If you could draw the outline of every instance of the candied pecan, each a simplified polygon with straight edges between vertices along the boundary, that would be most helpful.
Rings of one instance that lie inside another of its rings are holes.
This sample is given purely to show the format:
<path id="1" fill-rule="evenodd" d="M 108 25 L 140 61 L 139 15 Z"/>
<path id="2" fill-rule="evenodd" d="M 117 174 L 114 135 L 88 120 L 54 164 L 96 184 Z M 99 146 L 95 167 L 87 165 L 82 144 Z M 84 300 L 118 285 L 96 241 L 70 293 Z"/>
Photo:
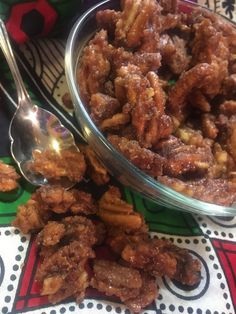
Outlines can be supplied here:
<path id="1" fill-rule="evenodd" d="M 53 221 L 49 221 L 44 227 L 42 231 L 37 235 L 37 243 L 38 245 L 49 246 L 53 246 L 59 243 L 61 239 L 65 234 L 66 230 L 64 224 Z"/>
<path id="2" fill-rule="evenodd" d="M 85 296 L 85 290 L 89 284 L 88 272 L 85 270 L 85 266 L 89 258 L 94 258 L 94 253 L 89 247 L 77 241 L 70 242 L 70 244 L 59 249 L 47 259 L 44 259 L 37 271 L 36 280 L 42 284 L 41 295 L 48 295 L 48 300 L 54 304 L 71 296 L 72 296 L 80 300 Z"/>
<path id="3" fill-rule="evenodd" d="M 15 168 L 13 166 L 6 164 L 1 161 L 0 162 L 0 190 L 1 192 L 5 192 L 13 190 L 17 188 L 18 186 L 17 180 L 21 177 L 16 173 L 16 172 Z"/>
<path id="4" fill-rule="evenodd" d="M 182 175 L 186 175 L 193 174 L 198 176 L 202 176 L 207 173 L 208 169 L 213 163 L 213 156 L 211 151 L 209 147 L 197 147 L 193 145 L 184 145 L 183 142 L 176 140 L 174 141 L 172 136 L 170 139 L 162 140 L 159 143 L 155 148 L 157 152 L 161 155 L 166 158 L 163 169 L 163 173 L 174 177 L 178 177 Z"/>
<path id="5" fill-rule="evenodd" d="M 168 33 L 163 33 L 160 37 L 160 45 L 159 47 L 162 58 L 162 62 L 165 63 L 173 57 L 176 51 L 176 48 L 170 35 L 166 34 Z"/>
<path id="6" fill-rule="evenodd" d="M 222 91 L 223 95 L 227 97 L 227 99 L 231 99 L 234 98 L 235 100 L 236 92 L 236 74 L 232 74 L 225 78 L 225 80 L 223 82 Z"/>
<path id="7" fill-rule="evenodd" d="M 159 78 L 154 72 L 150 71 L 147 75 L 147 78 L 150 84 L 151 88 L 153 88 L 154 93 L 153 97 L 155 101 L 155 104 L 157 109 L 160 114 L 164 114 L 165 105 L 166 101 L 166 96 L 164 92 Z"/>
<path id="8" fill-rule="evenodd" d="M 168 14 L 164 16 L 162 14 L 159 18 L 160 22 L 160 27 L 158 31 L 161 33 L 165 32 L 166 31 L 177 28 L 181 28 L 182 24 L 181 21 L 182 19 L 180 14 L 174 14 L 168 13 Z"/>
<path id="9" fill-rule="evenodd" d="M 122 67 L 119 72 L 121 79 L 118 83 L 122 82 L 123 88 L 127 93 L 127 102 L 128 102 L 132 118 L 131 123 L 136 130 L 136 136 L 141 145 L 146 147 L 150 147 L 156 143 L 161 138 L 168 136 L 173 130 L 171 118 L 164 113 L 166 97 L 158 77 L 153 71 L 149 72 L 146 77 L 138 74 L 131 74 L 128 72 L 126 67 Z"/>
<path id="10" fill-rule="evenodd" d="M 168 251 L 168 253 L 174 257 L 176 259 L 177 263 L 176 267 L 176 271 L 173 278 L 177 281 L 181 282 L 182 284 L 191 286 L 197 284 L 201 279 L 201 264 L 199 260 L 198 259 L 194 259 L 191 254 L 187 250 L 174 245 L 171 245 L 171 246 Z"/>
<path id="11" fill-rule="evenodd" d="M 190 64 L 191 57 L 190 56 L 187 51 L 186 42 L 185 40 L 176 35 L 175 35 L 171 37 L 167 34 L 163 34 L 160 39 L 161 45 L 161 53 L 163 57 L 163 62 L 168 65 L 173 74 L 177 74 L 179 75 L 183 72 L 187 70 Z"/>
<path id="12" fill-rule="evenodd" d="M 211 111 L 211 107 L 209 102 L 206 97 L 200 90 L 193 90 L 189 96 L 188 95 L 188 100 L 194 108 L 196 108 L 204 112 L 209 112 Z"/>
<path id="13" fill-rule="evenodd" d="M 33 172 L 41 174 L 49 180 L 56 182 L 61 178 L 65 178 L 72 182 L 80 182 L 82 179 L 86 169 L 85 161 L 82 153 L 78 151 L 75 151 L 63 149 L 58 152 L 54 150 L 48 150 L 43 151 L 33 150 L 33 160 L 31 164 L 30 163 L 30 168 Z"/>
<path id="14" fill-rule="evenodd" d="M 126 229 L 122 226 L 114 228 L 112 226 L 108 226 L 108 231 L 107 235 L 106 242 L 111 248 L 114 252 L 120 255 L 123 250 L 128 243 L 138 243 L 149 238 L 148 229 L 148 227 L 144 222 L 141 227 L 138 229 Z"/>
<path id="15" fill-rule="evenodd" d="M 136 166 L 141 169 L 148 174 L 154 177 L 156 177 L 162 174 L 163 163 L 163 159 L 160 155 L 156 154 L 149 150 L 145 148 L 140 147 L 139 143 L 136 141 L 130 141 L 125 138 L 121 138 L 115 135 L 110 135 L 109 137 L 108 135 L 108 140 L 129 160 Z"/>
<path id="16" fill-rule="evenodd" d="M 83 144 L 79 145 L 80 150 L 84 153 L 87 164 L 87 172 L 89 176 L 98 186 L 103 185 L 109 182 L 110 178 L 109 174 L 107 170 L 97 157 L 91 147 L 87 145 L 81 145 Z"/>
<path id="17" fill-rule="evenodd" d="M 215 13 L 208 10 L 202 9 L 197 9 L 193 14 L 194 17 L 192 23 L 199 23 L 205 19 L 209 19 L 212 24 L 217 31 L 222 32 L 222 33 L 226 39 L 228 44 L 231 51 L 231 52 L 235 53 L 236 51 L 236 31 L 234 26 L 230 23 Z"/>
<path id="18" fill-rule="evenodd" d="M 205 93 L 213 97 L 219 93 L 221 89 L 222 84 L 224 80 L 228 75 L 229 53 L 229 47 L 227 41 L 221 32 L 220 32 L 214 27 L 209 19 L 203 19 L 199 24 L 195 24 L 195 37 L 193 41 L 192 50 L 193 59 L 192 60 L 194 65 L 198 63 L 208 63 L 214 65 L 214 72 L 213 76 L 214 80 L 214 84 L 210 84 L 204 88 Z"/>
<path id="19" fill-rule="evenodd" d="M 96 236 L 96 228 L 93 222 L 89 219 L 85 217 L 81 216 L 70 216 L 61 220 L 61 223 L 65 225 L 64 241 L 71 241 L 76 240 L 78 241 L 85 246 L 93 246 L 96 242 L 97 241 Z"/>
<path id="20" fill-rule="evenodd" d="M 205 136 L 206 137 L 211 139 L 215 139 L 217 136 L 219 131 L 216 126 L 215 122 L 216 118 L 214 115 L 210 114 L 203 114 L 202 117 L 202 131 Z"/>
<path id="21" fill-rule="evenodd" d="M 197 147 L 206 147 L 211 146 L 212 142 L 207 139 L 204 138 L 201 130 L 195 130 L 189 127 L 181 127 L 176 130 L 175 135 L 177 137 L 184 143 L 188 145 L 193 145 Z"/>
<path id="22" fill-rule="evenodd" d="M 148 274 L 140 273 L 136 270 L 132 268 L 122 266 L 117 263 L 104 260 L 98 260 L 94 262 L 94 276 L 92 280 L 92 286 L 102 292 L 109 296 L 114 295 L 118 297 L 135 313 L 139 313 L 145 307 L 153 302 L 156 298 L 158 294 L 158 288 L 154 278 Z"/>
<path id="23" fill-rule="evenodd" d="M 187 96 L 191 93 L 193 89 L 197 88 L 197 90 L 210 82 L 214 74 L 214 70 L 213 66 L 212 66 L 207 63 L 200 63 L 195 66 L 181 75 L 179 79 L 171 90 L 169 95 L 168 102 L 168 107 L 171 112 L 178 118 L 182 120 L 187 99 Z"/>
<path id="24" fill-rule="evenodd" d="M 45 206 L 51 211 L 57 213 L 64 213 L 70 211 L 75 214 L 79 213 L 87 215 L 96 213 L 96 207 L 91 194 L 75 189 L 67 190 L 61 187 L 47 186 L 43 186 L 36 191 L 37 197 L 41 199 L 43 206 Z"/>
<path id="25" fill-rule="evenodd" d="M 137 0 L 123 0 L 123 9 L 119 19 L 116 24 L 115 37 L 116 46 L 121 43 L 128 47 L 137 47 L 141 44 L 142 40 L 142 36 L 148 22 L 152 18 L 153 14 L 160 12 L 160 7 L 156 1 L 152 0 L 143 0 L 145 1 Z"/>
<path id="26" fill-rule="evenodd" d="M 108 44 L 107 37 L 107 33 L 105 30 L 101 30 L 89 43 L 85 48 L 81 60 L 81 64 L 77 73 L 77 81 L 80 88 L 81 97 L 85 103 L 88 103 L 91 95 L 95 93 L 103 92 L 104 84 L 110 72 L 110 61 L 109 61 L 112 49 L 111 45 Z"/>
<path id="27" fill-rule="evenodd" d="M 236 201 L 236 186 L 227 180 L 223 179 L 212 179 L 210 178 L 184 182 L 176 178 L 171 178 L 166 176 L 158 177 L 158 181 L 170 187 L 176 191 L 186 195 L 203 201 L 220 205 L 225 206 L 229 206 Z"/>
<path id="28" fill-rule="evenodd" d="M 143 225 L 143 220 L 142 216 L 138 213 L 134 212 L 133 205 L 129 204 L 123 200 L 121 198 L 120 192 L 118 188 L 111 186 L 107 192 L 105 192 L 99 201 L 99 209 L 98 216 L 107 224 L 116 226 L 121 227 L 125 229 L 138 229 Z"/>
<path id="29" fill-rule="evenodd" d="M 115 91 L 115 95 L 118 100 L 123 104 L 127 103 L 129 98 L 130 104 L 130 105 L 134 105 L 136 101 L 137 91 L 132 89 L 135 85 L 137 86 L 142 83 L 141 77 L 141 73 L 140 69 L 136 66 L 131 64 L 126 65 L 128 66 L 123 66 L 118 70 L 117 74 L 118 76 L 116 77 L 114 81 Z M 126 89 L 127 91 L 127 96 L 126 93 Z"/>
<path id="30" fill-rule="evenodd" d="M 174 245 L 170 242 L 166 240 L 150 239 L 139 243 L 131 244 L 127 244 L 122 253 L 122 258 L 126 261 L 132 266 L 143 271 L 158 277 L 165 275 L 169 277 L 177 280 L 184 284 L 190 285 L 194 285 L 200 281 L 200 274 L 201 266 L 199 261 L 192 258 L 188 251 L 180 248 Z"/>
<path id="31" fill-rule="evenodd" d="M 137 138 L 139 142 L 142 146 L 149 147 L 153 145 L 161 138 L 168 136 L 172 131 L 172 121 L 170 117 L 165 114 L 163 114 L 165 101 L 165 95 L 160 85 L 155 78 L 151 77 L 150 74 L 154 74 L 153 72 L 149 72 L 147 78 L 149 79 L 151 87 L 148 95 L 148 87 L 146 91 L 148 97 L 146 99 L 141 96 L 138 100 L 132 111 L 132 124 L 135 128 L 137 133 Z"/>
<path id="32" fill-rule="evenodd" d="M 141 73 L 144 75 L 150 71 L 156 71 L 161 65 L 161 56 L 159 52 L 139 52 L 133 53 L 124 49 L 123 47 L 120 47 L 116 49 L 115 48 L 112 54 L 112 66 L 114 67 L 114 71 L 116 72 L 123 66 L 127 66 L 128 64 L 132 64 L 138 67 Z"/>
<path id="33" fill-rule="evenodd" d="M 93 268 L 94 276 L 91 281 L 91 285 L 95 288 L 109 296 L 114 295 L 120 298 L 122 302 L 138 296 L 139 294 L 139 290 L 142 286 L 142 279 L 139 271 L 132 268 L 119 265 L 118 263 L 105 260 L 95 260 Z"/>
<path id="34" fill-rule="evenodd" d="M 82 216 L 70 216 L 63 219 L 59 222 L 53 221 L 47 223 L 37 237 L 37 242 L 39 246 L 52 246 L 57 244 L 73 242 L 74 240 L 78 241 L 86 246 L 92 246 L 97 242 L 96 233 L 96 228 L 92 221 Z"/>
<path id="35" fill-rule="evenodd" d="M 39 230 L 42 229 L 46 222 L 49 218 L 50 214 L 47 210 L 42 208 L 40 203 L 35 200 L 31 199 L 24 205 L 20 205 L 18 206 L 17 213 L 16 217 L 12 223 L 14 227 L 18 228 L 24 233 L 34 232 Z"/>
<path id="36" fill-rule="evenodd" d="M 192 45 L 193 64 L 202 63 L 211 63 L 215 60 L 221 59 L 222 60 L 229 60 L 229 50 L 227 42 L 223 34 L 214 27 L 209 19 L 203 19 L 200 23 L 196 23 L 194 26 L 195 31 L 194 38 Z"/>
<path id="37" fill-rule="evenodd" d="M 142 281 L 142 286 L 140 289 L 139 295 L 126 301 L 125 304 L 127 305 L 129 309 L 135 313 L 140 313 L 141 310 L 152 303 L 157 298 L 158 294 L 158 287 L 155 278 L 144 273 L 141 273 Z"/>
<path id="38" fill-rule="evenodd" d="M 96 245 L 102 245 L 105 241 L 107 233 L 107 226 L 101 221 L 97 221 L 93 222 L 95 223 L 95 233 L 96 241 Z"/>
<path id="39" fill-rule="evenodd" d="M 118 130 L 120 131 L 116 134 L 119 135 L 120 137 L 124 137 L 129 140 L 137 140 L 136 131 L 133 125 L 130 124 L 130 125 L 125 126 L 122 130 Z M 124 109 L 125 105 L 123 108 Z"/>
<path id="40" fill-rule="evenodd" d="M 91 100 L 90 98 L 89 106 L 91 114 L 91 117 L 95 123 L 99 125 L 104 119 L 110 118 L 116 113 L 119 111 L 121 107 L 118 100 L 117 99 L 107 95 L 100 93 L 96 93 L 91 95 Z"/>
<path id="41" fill-rule="evenodd" d="M 68 191 L 63 188 L 59 186 L 51 186 L 47 185 L 49 186 L 43 186 L 36 190 L 35 194 L 31 198 L 34 199 L 40 200 L 40 204 L 49 210 L 56 213 L 64 213 L 69 210 L 72 205 L 72 204 L 76 202 L 76 199 L 74 194 L 74 190 L 72 190 Z"/>
<path id="42" fill-rule="evenodd" d="M 158 32 L 156 32 L 155 28 L 148 28 L 143 31 L 142 43 L 140 47 L 138 49 L 139 52 L 144 53 L 155 53 L 159 50 L 160 46 L 160 36 Z"/>
<path id="43" fill-rule="evenodd" d="M 120 17 L 121 12 L 119 11 L 112 10 L 108 9 L 100 11 L 99 10 L 96 14 L 96 21 L 99 28 L 104 29 L 108 31 L 109 35 L 114 35 L 117 21 Z"/>
<path id="44" fill-rule="evenodd" d="M 68 191 L 61 187 L 47 186 L 41 186 L 36 192 L 32 194 L 31 198 L 25 205 L 21 205 L 18 207 L 16 219 L 11 223 L 16 227 L 20 228 L 24 233 L 33 232 L 37 231 L 43 228 L 46 223 L 51 216 L 53 212 L 58 214 L 62 214 L 67 212 L 71 212 L 74 214 L 82 213 L 80 214 L 94 214 L 97 209 L 92 198 L 90 194 L 74 189 Z"/>
<path id="45" fill-rule="evenodd" d="M 236 168 L 235 167 L 235 164 L 232 159 L 232 158 L 227 151 L 223 150 L 220 144 L 218 143 L 214 143 L 212 151 L 214 156 L 215 162 L 211 168 L 209 170 L 209 177 L 212 178 L 224 178 L 226 174 L 230 173 L 232 169 Z"/>
<path id="46" fill-rule="evenodd" d="M 75 190 L 76 200 L 77 201 L 73 204 L 72 205 L 70 209 L 73 214 L 82 214 L 89 215 L 94 214 L 97 212 L 97 208 L 95 204 L 94 200 L 91 194 L 83 191 Z"/>
<path id="47" fill-rule="evenodd" d="M 225 115 L 230 117 L 232 115 L 236 115 L 236 101 L 234 100 L 227 100 L 223 102 L 219 107 L 220 112 Z"/>
<path id="48" fill-rule="evenodd" d="M 130 121 L 130 115 L 125 113 L 116 113 L 110 118 L 108 118 L 102 121 L 102 122 L 100 125 L 100 129 L 103 131 L 114 130 L 118 130 L 122 128 L 123 126 L 127 125 Z"/>

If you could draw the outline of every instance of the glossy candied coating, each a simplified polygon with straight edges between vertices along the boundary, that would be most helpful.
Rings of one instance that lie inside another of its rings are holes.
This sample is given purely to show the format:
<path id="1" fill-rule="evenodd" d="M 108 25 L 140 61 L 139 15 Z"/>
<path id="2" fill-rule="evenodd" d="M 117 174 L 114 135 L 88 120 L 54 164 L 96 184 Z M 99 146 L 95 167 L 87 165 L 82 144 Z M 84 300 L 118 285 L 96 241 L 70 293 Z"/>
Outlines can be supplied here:
<path id="1" fill-rule="evenodd" d="M 103 194 L 98 203 L 99 210 L 98 215 L 105 224 L 112 225 L 117 227 L 121 227 L 125 229 L 129 229 L 133 230 L 138 229 L 142 226 L 143 222 L 143 218 L 140 214 L 135 212 L 133 206 L 122 199 L 119 189 L 113 186 L 110 186 L 108 191 Z"/>
<path id="2" fill-rule="evenodd" d="M 51 215 L 48 211 L 48 210 L 42 207 L 40 202 L 39 202 L 35 200 L 31 199 L 24 205 L 20 205 L 18 206 L 16 218 L 13 220 L 12 225 L 17 228 L 18 228 L 24 233 L 35 232 L 41 229 L 42 229 L 46 222 L 50 217 Z"/>
<path id="3" fill-rule="evenodd" d="M 52 180 L 56 182 L 59 178 L 66 178 L 73 182 L 80 182 L 83 178 L 86 168 L 84 157 L 82 153 L 78 151 L 66 150 L 62 150 L 58 152 L 54 150 L 36 151 L 36 149 L 33 153 L 33 160 L 30 166 L 31 170 L 42 175 L 48 179 L 48 180 Z"/>
<path id="4" fill-rule="evenodd" d="M 227 40 L 224 36 L 222 32 L 217 30 L 214 26 L 210 19 L 205 19 L 198 23 L 194 24 L 195 33 L 194 38 L 192 45 L 192 57 L 193 55 L 192 64 L 203 63 L 213 64 L 215 69 L 213 79 L 215 84 L 210 84 L 204 87 L 204 92 L 211 97 L 213 97 L 221 92 L 221 87 L 224 80 L 228 74 L 228 68 L 230 55 L 229 46 Z"/>
<path id="5" fill-rule="evenodd" d="M 91 282 L 92 286 L 102 292 L 109 296 L 113 295 L 118 297 L 123 302 L 135 313 L 139 313 L 142 309 L 153 302 L 156 298 L 158 294 L 158 290 L 157 285 L 154 278 L 145 274 L 141 274 L 138 270 L 118 264 L 119 263 L 103 260 L 95 260 L 93 268 L 94 272 L 94 276 Z"/>
<path id="6" fill-rule="evenodd" d="M 159 154 L 165 158 L 163 173 L 172 177 L 190 176 L 192 175 L 200 177 L 204 174 L 206 175 L 209 169 L 214 163 L 214 158 L 210 147 L 197 147 L 194 145 L 185 145 L 182 141 L 172 136 L 168 138 L 161 141 L 156 145 L 155 149 Z"/>
<path id="7" fill-rule="evenodd" d="M 66 230 L 65 225 L 62 223 L 61 223 L 54 221 L 49 221 L 44 227 L 42 231 L 37 235 L 37 244 L 40 245 L 48 247 L 53 246 L 59 243 L 62 238 L 64 237 Z"/>
<path id="8" fill-rule="evenodd" d="M 110 180 L 110 176 L 107 169 L 105 167 L 98 158 L 95 153 L 90 146 L 85 144 L 80 144 L 82 145 L 79 145 L 80 150 L 83 152 L 86 160 L 87 166 L 87 173 L 89 177 L 95 184 L 99 186 L 107 184 Z"/>
<path id="9" fill-rule="evenodd" d="M 106 241 L 106 242 L 115 253 L 121 255 L 122 252 L 125 247 L 128 243 L 138 243 L 148 239 L 149 238 L 148 227 L 144 222 L 139 229 L 137 229 L 123 228 L 126 226 L 121 225 L 116 227 L 115 229 L 110 226 L 108 226 Z"/>
<path id="10" fill-rule="evenodd" d="M 148 73 L 150 71 L 156 71 L 160 68 L 161 64 L 161 54 L 158 52 L 137 52 L 133 53 L 130 51 L 125 50 L 123 47 L 118 47 L 117 49 L 113 49 L 112 54 L 112 68 L 115 73 L 123 66 L 127 66 L 130 64 L 137 66 L 142 74 L 144 75 Z"/>
<path id="11" fill-rule="evenodd" d="M 86 214 L 84 215 L 94 214 L 97 210 L 91 194 L 75 189 L 69 190 L 68 191 L 61 187 L 49 186 L 42 186 L 33 193 L 30 200 L 24 205 L 20 205 L 18 208 L 16 217 L 12 224 L 16 227 L 20 228 L 23 233 L 35 232 L 43 228 L 46 223 L 53 213 L 59 214 L 63 214 L 67 212 L 74 214 Z"/>
<path id="12" fill-rule="evenodd" d="M 122 44 L 127 47 L 136 47 L 140 45 L 142 40 L 142 36 L 147 24 L 152 17 L 154 13 L 160 12 L 161 8 L 155 0 L 127 0 L 123 2 L 123 6 L 121 15 L 116 24 L 115 35 L 115 42 L 117 45 Z"/>
<path id="13" fill-rule="evenodd" d="M 108 136 L 109 141 L 114 145 L 114 147 L 117 149 L 129 160 L 136 166 L 148 174 L 154 177 L 156 177 L 162 175 L 163 171 L 163 167 L 164 159 L 159 155 L 145 148 L 142 148 L 137 141 L 132 141 L 125 139 L 127 138 L 117 136 L 115 135 L 112 135 Z"/>
<path id="14" fill-rule="evenodd" d="M 78 300 L 78 302 L 84 298 L 86 289 L 89 285 L 89 277 L 85 267 L 89 258 L 94 258 L 94 254 L 91 248 L 78 241 L 74 241 L 69 244 L 59 248 L 56 252 L 44 259 L 37 271 L 36 279 L 42 286 L 41 295 L 47 295 L 50 302 L 54 304 L 72 296 Z"/>
<path id="15" fill-rule="evenodd" d="M 49 247 L 58 244 L 62 242 L 67 243 L 75 240 L 80 242 L 87 246 L 93 246 L 96 242 L 96 228 L 93 222 L 87 218 L 82 216 L 70 216 L 63 219 L 58 222 L 54 221 L 49 221 L 40 232 L 37 237 L 37 244 L 40 246 Z"/>
<path id="16" fill-rule="evenodd" d="M 65 188 L 58 186 L 41 186 L 32 197 L 33 198 L 39 199 L 43 206 L 52 212 L 60 214 L 65 212 L 70 211 L 74 214 L 83 214 L 87 215 L 95 213 L 97 209 L 94 201 L 92 195 L 83 191 L 76 189 L 66 190 Z"/>
<path id="17" fill-rule="evenodd" d="M 220 105 L 219 109 L 221 113 L 229 117 L 233 115 L 236 115 L 236 100 L 226 100 Z"/>
<path id="18" fill-rule="evenodd" d="M 84 101 L 88 102 L 92 94 L 99 92 L 102 92 L 104 88 L 104 84 L 108 77 L 110 70 L 110 61 L 111 47 L 108 43 L 107 38 L 107 31 L 102 30 L 95 35 L 94 39 L 91 40 L 89 45 L 84 49 L 83 57 L 81 61 L 80 69 L 77 74 L 77 79 L 79 83 L 81 96 Z"/>
<path id="19" fill-rule="evenodd" d="M 206 113 L 202 115 L 201 124 L 202 122 L 202 130 L 203 134 L 206 138 L 213 139 L 213 140 L 216 139 L 219 131 L 217 127 L 215 122 L 216 118 L 214 115 L 207 113 Z"/>
<path id="20" fill-rule="evenodd" d="M 204 138 L 201 130 L 197 130 L 192 128 L 188 126 L 182 126 L 178 128 L 175 133 L 175 136 L 170 136 L 168 139 L 168 140 L 173 139 L 174 143 L 176 141 L 176 137 L 181 140 L 184 144 L 189 145 L 193 145 L 197 147 L 211 147 L 213 143 L 213 141 L 207 138 Z"/>
<path id="21" fill-rule="evenodd" d="M 161 47 L 162 63 L 168 65 L 169 69 L 171 70 L 173 74 L 179 75 L 190 67 L 191 56 L 188 52 L 187 45 L 187 41 L 177 35 L 171 36 L 167 34 L 163 34 L 160 39 L 160 43 Z"/>
<path id="22" fill-rule="evenodd" d="M 156 280 L 154 277 L 149 275 L 145 273 L 141 273 L 142 281 L 142 287 L 140 288 L 138 296 L 135 297 L 130 299 L 125 302 L 129 309 L 135 313 L 139 313 L 146 307 L 152 303 L 157 298 L 159 290 Z"/>
<path id="23" fill-rule="evenodd" d="M 188 98 L 188 101 L 191 106 L 195 109 L 199 110 L 204 113 L 207 113 L 211 111 L 211 107 L 210 102 L 207 97 L 203 94 L 203 92 L 197 89 L 193 89 Z"/>
<path id="24" fill-rule="evenodd" d="M 184 109 L 186 108 L 186 104 L 188 100 L 188 95 L 195 89 L 199 89 L 207 84 L 211 81 L 214 74 L 214 67 L 207 63 L 200 63 L 195 66 L 182 74 L 174 86 L 171 90 L 169 94 L 168 103 L 168 108 L 174 116 L 176 116 L 179 120 L 183 120 L 185 114 Z"/>
<path id="25" fill-rule="evenodd" d="M 0 191 L 2 192 L 6 192 L 14 190 L 17 188 L 18 188 L 18 181 L 20 177 L 17 173 L 14 167 L 10 165 L 3 163 L 5 162 L 0 161 Z"/>
<path id="26" fill-rule="evenodd" d="M 107 30 L 109 35 L 113 35 L 114 36 L 116 25 L 117 22 L 120 17 L 121 13 L 120 11 L 110 10 L 112 9 L 105 9 L 107 10 L 99 11 L 96 14 L 96 19 L 98 27 L 102 28 L 100 29 L 105 29 Z"/>
<path id="27" fill-rule="evenodd" d="M 207 202 L 211 203 L 215 203 L 224 206 L 229 206 L 236 201 L 236 184 L 225 179 L 213 179 L 209 178 L 197 180 L 185 181 L 181 180 L 177 178 L 173 178 L 165 176 L 157 178 L 160 182 L 168 186 L 176 191 L 188 196 Z"/>
<path id="28" fill-rule="evenodd" d="M 99 93 L 94 93 L 91 97 L 90 103 L 89 104 L 91 112 L 91 117 L 95 123 L 99 125 L 104 119 L 110 118 L 116 113 L 120 111 L 121 106 L 118 100 L 117 99 L 105 94 Z"/>
<path id="29" fill-rule="evenodd" d="M 201 263 L 197 260 L 192 258 L 189 252 L 174 245 L 170 242 L 166 240 L 150 239 L 145 241 L 137 243 L 132 244 L 128 244 L 124 249 L 121 254 L 123 259 L 135 268 L 140 269 L 156 277 L 165 275 L 182 283 L 190 286 L 195 284 L 199 282 L 201 278 L 200 277 Z"/>
<path id="30" fill-rule="evenodd" d="M 145 77 L 138 71 L 136 66 L 127 65 L 129 66 L 123 66 L 119 69 L 117 78 L 115 80 L 115 93 L 117 98 L 122 102 L 127 104 L 123 108 L 124 113 L 130 114 L 131 124 L 136 132 L 136 137 L 140 144 L 145 147 L 151 147 L 161 138 L 168 136 L 173 131 L 172 121 L 170 117 L 164 113 L 166 100 L 165 94 L 158 76 L 153 71 L 149 71 Z M 126 99 L 123 95 L 127 95 Z"/>
<path id="31" fill-rule="evenodd" d="M 229 74 L 231 75 L 227 76 L 223 82 L 222 91 L 223 95 L 225 96 L 227 100 L 230 99 L 235 99 L 236 93 L 236 74 Z"/>
<path id="32" fill-rule="evenodd" d="M 60 222 L 54 221 L 49 221 L 44 227 L 38 234 L 36 240 L 38 246 L 41 250 L 45 250 L 54 246 L 58 247 L 66 243 L 70 243 L 74 241 L 78 241 L 85 246 L 92 247 L 97 241 L 97 231 L 95 226 L 93 222 L 89 219 L 85 217 L 81 216 L 70 216 L 58 221 Z"/>

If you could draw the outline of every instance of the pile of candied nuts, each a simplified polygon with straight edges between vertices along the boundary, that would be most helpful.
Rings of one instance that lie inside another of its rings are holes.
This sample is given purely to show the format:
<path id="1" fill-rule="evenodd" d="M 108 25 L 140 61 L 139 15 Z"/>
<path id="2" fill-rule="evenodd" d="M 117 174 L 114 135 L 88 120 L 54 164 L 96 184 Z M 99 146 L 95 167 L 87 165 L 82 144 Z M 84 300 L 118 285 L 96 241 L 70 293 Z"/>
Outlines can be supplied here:
<path id="1" fill-rule="evenodd" d="M 142 215 L 134 210 L 133 206 L 122 199 L 120 190 L 112 185 L 105 185 L 106 189 L 99 197 L 91 192 L 85 182 L 81 182 L 81 187 L 68 190 L 58 185 L 49 185 L 38 188 L 31 196 L 27 203 L 19 205 L 16 217 L 12 225 L 25 233 L 30 233 L 34 235 L 41 262 L 37 270 L 36 279 L 40 287 L 40 294 L 48 297 L 50 303 L 56 304 L 69 298 L 73 298 L 79 303 L 85 298 L 87 289 L 92 288 L 112 298 L 116 297 L 132 311 L 138 313 L 157 299 L 159 289 L 156 281 L 159 276 L 166 276 L 185 285 L 197 285 L 201 279 L 201 264 L 186 249 L 178 247 L 168 240 L 150 237 L 148 228 Z M 91 148 L 85 145 L 80 145 L 81 152 L 76 152 L 79 161 L 84 160 L 74 171 L 78 175 L 79 181 L 88 176 L 97 185 L 105 184 L 109 180 L 109 176 L 104 168 L 96 158 Z M 39 169 L 38 154 L 35 155 L 36 169 L 51 177 L 54 168 L 56 178 L 61 172 L 61 162 L 71 162 L 63 158 L 73 152 L 63 152 L 53 160 L 53 154 L 46 151 L 39 155 L 43 166 Z M 17 182 L 20 178 L 13 167 L 0 162 L 0 190 L 5 192 L 15 190 L 18 186 Z M 75 159 L 71 159 L 74 166 Z"/>
<path id="2" fill-rule="evenodd" d="M 84 48 L 77 76 L 80 93 L 93 121 L 115 147 L 119 151 L 136 166 L 160 182 L 185 195 L 208 202 L 229 207 L 236 199 L 236 59 L 236 29 L 227 21 L 204 9 L 194 9 L 189 14 L 182 13 L 181 8 L 187 4 L 173 0 L 166 1 L 146 0 L 123 0 L 120 11 L 107 9 L 97 13 L 96 18 L 99 30 Z"/>

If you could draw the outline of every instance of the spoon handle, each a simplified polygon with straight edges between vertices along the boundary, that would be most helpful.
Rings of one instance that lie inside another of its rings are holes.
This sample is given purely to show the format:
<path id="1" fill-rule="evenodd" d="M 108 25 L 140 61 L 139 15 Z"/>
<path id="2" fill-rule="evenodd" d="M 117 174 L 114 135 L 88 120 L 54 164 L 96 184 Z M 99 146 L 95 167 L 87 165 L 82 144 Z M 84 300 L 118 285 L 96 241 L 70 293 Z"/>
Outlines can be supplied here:
<path id="1" fill-rule="evenodd" d="M 26 90 L 24 85 L 23 80 L 19 71 L 13 52 L 10 42 L 10 40 L 5 26 L 3 21 L 0 18 L 0 47 L 2 50 L 5 56 L 7 62 L 11 71 L 12 75 L 14 79 L 17 91 L 18 99 L 18 105 L 20 105 L 25 100 L 29 100 L 30 98 Z"/>

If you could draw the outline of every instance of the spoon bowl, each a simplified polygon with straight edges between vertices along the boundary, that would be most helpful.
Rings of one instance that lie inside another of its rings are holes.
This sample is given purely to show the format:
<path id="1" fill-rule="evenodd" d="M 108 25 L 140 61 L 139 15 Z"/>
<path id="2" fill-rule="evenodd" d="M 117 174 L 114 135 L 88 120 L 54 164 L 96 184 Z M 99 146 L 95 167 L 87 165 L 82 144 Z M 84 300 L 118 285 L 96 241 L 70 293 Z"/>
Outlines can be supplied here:
<path id="1" fill-rule="evenodd" d="M 33 152 L 37 150 L 43 152 L 47 150 L 53 150 L 58 153 L 63 150 L 79 150 L 75 143 L 74 138 L 71 132 L 61 124 L 60 120 L 55 115 L 33 103 L 25 87 L 16 62 L 4 22 L 0 20 L 0 47 L 1 47 L 14 79 L 17 91 L 18 101 L 18 106 L 11 121 L 9 129 L 9 135 L 11 143 L 11 154 L 18 166 L 20 171 L 24 178 L 34 185 L 38 186 L 55 183 L 55 181 L 49 180 L 41 175 L 36 173 L 31 170 L 30 166 L 33 160 Z M 56 180 L 56 183 L 66 188 L 72 187 L 75 183 L 66 178 L 61 178 L 60 180 Z"/>

